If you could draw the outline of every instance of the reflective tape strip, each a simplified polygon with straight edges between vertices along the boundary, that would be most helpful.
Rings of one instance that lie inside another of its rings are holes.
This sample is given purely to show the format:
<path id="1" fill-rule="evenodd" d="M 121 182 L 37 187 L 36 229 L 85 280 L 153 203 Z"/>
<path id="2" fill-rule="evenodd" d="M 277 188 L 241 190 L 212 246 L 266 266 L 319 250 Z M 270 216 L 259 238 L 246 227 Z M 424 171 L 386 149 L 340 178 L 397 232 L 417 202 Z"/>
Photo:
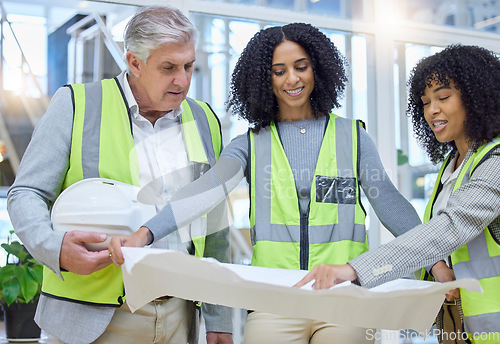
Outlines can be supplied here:
<path id="1" fill-rule="evenodd" d="M 214 150 L 212 144 L 212 140 L 210 128 L 208 120 L 207 115 L 202 107 L 194 100 L 190 98 L 186 98 L 187 103 L 190 108 L 197 127 L 203 148 L 210 166 L 214 165 L 216 161 Z"/>
<path id="2" fill-rule="evenodd" d="M 335 140 L 337 168 L 338 177 L 351 177 L 355 178 L 357 174 L 354 168 L 353 152 L 352 148 L 346 149 L 344 145 L 347 144 L 352 147 L 353 140 L 352 131 L 353 121 L 338 117 L 335 120 Z M 355 218 L 355 207 L 351 204 L 344 204 L 338 203 L 338 223 L 341 228 L 348 224 L 352 233 L 352 224 Z M 333 234 L 337 233 L 341 233 L 344 231 L 340 230 L 338 231 L 334 231 Z M 364 242 L 364 229 L 362 242 Z"/>
<path id="3" fill-rule="evenodd" d="M 465 317 L 464 321 L 465 323 L 466 331 L 472 334 L 477 333 L 475 334 L 486 333 L 491 333 L 500 332 L 500 311 L 495 313 L 488 313 Z M 493 343 L 494 341 L 490 342 Z"/>
<path id="4" fill-rule="evenodd" d="M 480 279 L 500 276 L 500 256 L 496 256 L 490 257 L 484 233 L 483 233 L 467 244 L 467 247 L 470 260 L 456 263 L 453 264 L 453 268 L 457 277 L 460 278 L 473 278 Z"/>
<path id="5" fill-rule="evenodd" d="M 318 244 L 348 240 L 363 243 L 365 242 L 366 236 L 364 225 L 354 225 L 354 231 L 351 224 L 337 224 L 335 225 L 309 226 L 309 244 Z M 266 224 L 271 230 L 255 232 L 255 227 L 251 229 L 252 233 L 252 243 L 254 246 L 257 241 L 290 242 L 300 242 L 300 225 L 288 225 L 270 224 L 272 225 Z"/>
<path id="6" fill-rule="evenodd" d="M 330 225 L 315 226 L 309 227 L 309 243 L 312 244 L 332 242 L 336 242 L 346 240 L 348 240 L 361 243 L 365 243 L 366 237 L 365 225 L 360 224 L 344 223 L 338 223 L 340 224 Z"/>
<path id="7" fill-rule="evenodd" d="M 270 126 L 269 126 L 260 130 L 259 134 L 264 137 L 258 140 L 256 135 L 254 135 L 254 145 L 255 149 L 254 152 L 258 152 L 259 157 L 255 159 L 255 178 L 253 181 L 255 191 L 254 198 L 259 197 L 254 201 L 255 209 L 255 220 L 263 224 L 267 227 L 271 221 L 271 196 L 270 192 L 271 172 L 272 167 L 271 164 L 271 143 Z"/>
<path id="8" fill-rule="evenodd" d="M 202 109 L 205 113 L 205 118 L 208 123 L 208 128 L 210 132 L 211 136 L 211 145 L 215 155 L 216 161 L 219 157 L 221 152 L 222 146 L 222 131 L 219 119 L 217 117 L 208 104 L 202 101 L 194 100 Z M 191 98 L 187 98 L 188 102 L 192 100 Z"/>
<path id="9" fill-rule="evenodd" d="M 355 177 L 354 165 L 353 152 L 352 146 L 353 138 L 353 120 L 347 120 L 338 116 L 335 120 L 335 131 L 336 145 L 335 143 L 336 153 L 337 169 L 338 177 Z M 345 149 L 345 144 L 349 144 L 349 149 Z"/>
<path id="10" fill-rule="evenodd" d="M 99 161 L 100 139 L 101 112 L 102 106 L 102 86 L 101 82 L 94 82 L 96 83 L 85 84 L 85 116 L 83 128 L 82 145 L 82 162 L 83 178 L 92 178 L 99 177 Z"/>

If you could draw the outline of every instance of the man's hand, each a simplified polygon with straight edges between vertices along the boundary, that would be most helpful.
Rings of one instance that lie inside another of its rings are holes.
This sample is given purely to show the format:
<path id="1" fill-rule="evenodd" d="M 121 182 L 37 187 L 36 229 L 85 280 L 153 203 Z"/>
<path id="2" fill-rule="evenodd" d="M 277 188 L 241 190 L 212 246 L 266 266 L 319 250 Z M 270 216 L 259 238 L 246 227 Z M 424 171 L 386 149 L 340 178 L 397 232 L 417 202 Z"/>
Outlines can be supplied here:
<path id="1" fill-rule="evenodd" d="M 64 269 L 71 272 L 82 275 L 87 275 L 104 268 L 111 263 L 108 250 L 98 251 L 90 251 L 85 247 L 85 243 L 103 243 L 107 238 L 106 234 L 96 232 L 70 231 L 65 234 L 62 243 L 60 255 L 60 268 Z"/>
<path id="2" fill-rule="evenodd" d="M 120 247 L 142 247 L 151 242 L 153 238 L 153 235 L 147 227 L 141 227 L 138 231 L 130 235 L 124 236 L 113 236 L 108 244 L 109 257 L 116 266 L 121 266 L 124 262 L 123 254 Z"/>
<path id="3" fill-rule="evenodd" d="M 453 269 L 449 268 L 444 261 L 438 261 L 431 269 L 431 273 L 434 278 L 436 282 L 445 282 L 452 281 L 456 280 Z M 447 301 L 452 301 L 456 299 L 460 298 L 460 288 L 455 289 L 451 290 L 445 295 Z"/>
<path id="4" fill-rule="evenodd" d="M 206 336 L 207 344 L 233 344 L 232 334 L 231 333 L 217 332 L 207 332 Z"/>
<path id="5" fill-rule="evenodd" d="M 296 284 L 294 286 L 299 288 L 303 286 L 313 280 L 315 280 L 313 285 L 313 289 L 328 289 L 337 284 L 341 283 L 345 281 L 352 281 L 356 279 L 357 275 L 355 271 L 349 264 L 339 265 L 322 264 L 316 266 L 300 281 Z"/>

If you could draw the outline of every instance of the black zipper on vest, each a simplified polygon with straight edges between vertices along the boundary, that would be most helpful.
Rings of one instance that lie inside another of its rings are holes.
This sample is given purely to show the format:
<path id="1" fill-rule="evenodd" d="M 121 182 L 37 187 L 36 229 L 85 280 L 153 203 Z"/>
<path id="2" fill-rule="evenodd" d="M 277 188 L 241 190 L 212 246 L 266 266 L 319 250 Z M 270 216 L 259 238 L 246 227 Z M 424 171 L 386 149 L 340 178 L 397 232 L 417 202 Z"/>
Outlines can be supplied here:
<path id="1" fill-rule="evenodd" d="M 300 270 L 308 270 L 309 258 L 309 247 L 308 224 L 308 220 L 309 208 L 306 214 L 300 214 Z"/>

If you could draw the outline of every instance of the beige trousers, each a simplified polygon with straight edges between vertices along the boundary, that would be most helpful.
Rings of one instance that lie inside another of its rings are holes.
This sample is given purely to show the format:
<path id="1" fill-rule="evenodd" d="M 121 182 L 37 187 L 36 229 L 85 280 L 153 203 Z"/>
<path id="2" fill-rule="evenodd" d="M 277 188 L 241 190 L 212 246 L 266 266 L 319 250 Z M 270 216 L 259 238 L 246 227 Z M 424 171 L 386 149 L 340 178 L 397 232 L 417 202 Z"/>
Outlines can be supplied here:
<path id="1" fill-rule="evenodd" d="M 259 312 L 253 312 L 248 315 L 244 336 L 244 344 L 333 344 L 337 343 L 342 344 L 358 344 L 373 343 L 373 340 L 368 340 L 365 328 L 344 327 L 331 324 L 325 322 L 306 319 L 287 318 L 282 316 Z"/>
<path id="2" fill-rule="evenodd" d="M 115 313 L 105 332 L 93 343 L 96 344 L 139 344 L 155 343 L 170 344 L 184 344 L 188 342 L 188 334 L 195 316 L 195 307 L 193 302 L 175 298 L 170 298 L 163 300 L 156 300 L 149 303 L 143 307 L 132 313 L 126 304 L 122 305 Z"/>
<path id="3" fill-rule="evenodd" d="M 188 342 L 188 336 L 194 317 L 195 308 L 193 302 L 175 298 L 171 298 L 164 300 L 156 300 L 149 303 L 132 314 L 126 304 L 122 305 L 115 313 L 105 332 L 94 342 L 95 344 L 154 343 L 162 343 L 183 344 Z"/>

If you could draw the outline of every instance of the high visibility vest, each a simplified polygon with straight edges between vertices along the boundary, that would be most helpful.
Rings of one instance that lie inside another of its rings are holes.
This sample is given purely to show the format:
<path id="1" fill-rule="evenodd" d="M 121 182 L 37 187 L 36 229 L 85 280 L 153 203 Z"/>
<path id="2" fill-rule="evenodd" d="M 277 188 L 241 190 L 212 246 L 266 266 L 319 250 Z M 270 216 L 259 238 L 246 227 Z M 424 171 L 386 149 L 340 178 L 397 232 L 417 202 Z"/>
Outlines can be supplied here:
<path id="1" fill-rule="evenodd" d="M 485 228 L 483 232 L 474 239 L 451 254 L 451 259 L 456 279 L 473 278 L 479 280 L 484 293 L 469 292 L 465 289 L 460 289 L 462 309 L 463 308 L 465 329 L 473 343 L 500 343 L 500 244 L 494 240 L 489 229 Z M 500 137 L 480 147 L 467 161 L 460 172 L 452 192 L 467 183 L 475 170 L 484 160 L 492 150 L 500 145 Z M 441 166 L 434 189 L 425 211 L 424 223 L 430 220 L 434 203 L 441 188 L 440 180 L 444 171 L 450 160 L 449 155 Z"/>
<path id="2" fill-rule="evenodd" d="M 359 165 L 359 121 L 355 121 L 330 114 L 319 154 L 311 188 L 311 199 L 307 215 L 303 217 L 299 211 L 299 203 L 293 174 L 282 145 L 274 122 L 257 133 L 249 131 L 250 158 L 249 166 L 250 212 L 251 236 L 253 247 L 252 265 L 265 267 L 308 270 L 319 264 L 342 264 L 367 251 L 368 247 L 365 226 L 365 212 L 361 205 L 358 173 Z"/>
<path id="3" fill-rule="evenodd" d="M 63 189 L 82 179 L 98 177 L 107 178 L 134 185 L 139 186 L 139 166 L 132 133 L 131 114 L 118 81 L 114 78 L 94 83 L 70 85 L 74 101 L 74 116 L 71 147 L 69 168 L 63 183 Z M 118 307 L 124 302 L 124 290 L 121 269 L 112 264 L 107 267 L 89 275 L 79 275 L 69 272 L 61 272 L 64 281 L 48 268 L 44 268 L 42 293 L 48 296 L 75 302 Z M 189 160 L 196 165 L 213 166 L 220 155 L 222 145 L 220 123 L 207 104 L 188 98 L 182 104 L 184 110 L 180 117 Z M 191 232 L 196 256 L 203 257 L 206 231 L 206 216 L 199 221 L 195 230 L 191 225 Z"/>

